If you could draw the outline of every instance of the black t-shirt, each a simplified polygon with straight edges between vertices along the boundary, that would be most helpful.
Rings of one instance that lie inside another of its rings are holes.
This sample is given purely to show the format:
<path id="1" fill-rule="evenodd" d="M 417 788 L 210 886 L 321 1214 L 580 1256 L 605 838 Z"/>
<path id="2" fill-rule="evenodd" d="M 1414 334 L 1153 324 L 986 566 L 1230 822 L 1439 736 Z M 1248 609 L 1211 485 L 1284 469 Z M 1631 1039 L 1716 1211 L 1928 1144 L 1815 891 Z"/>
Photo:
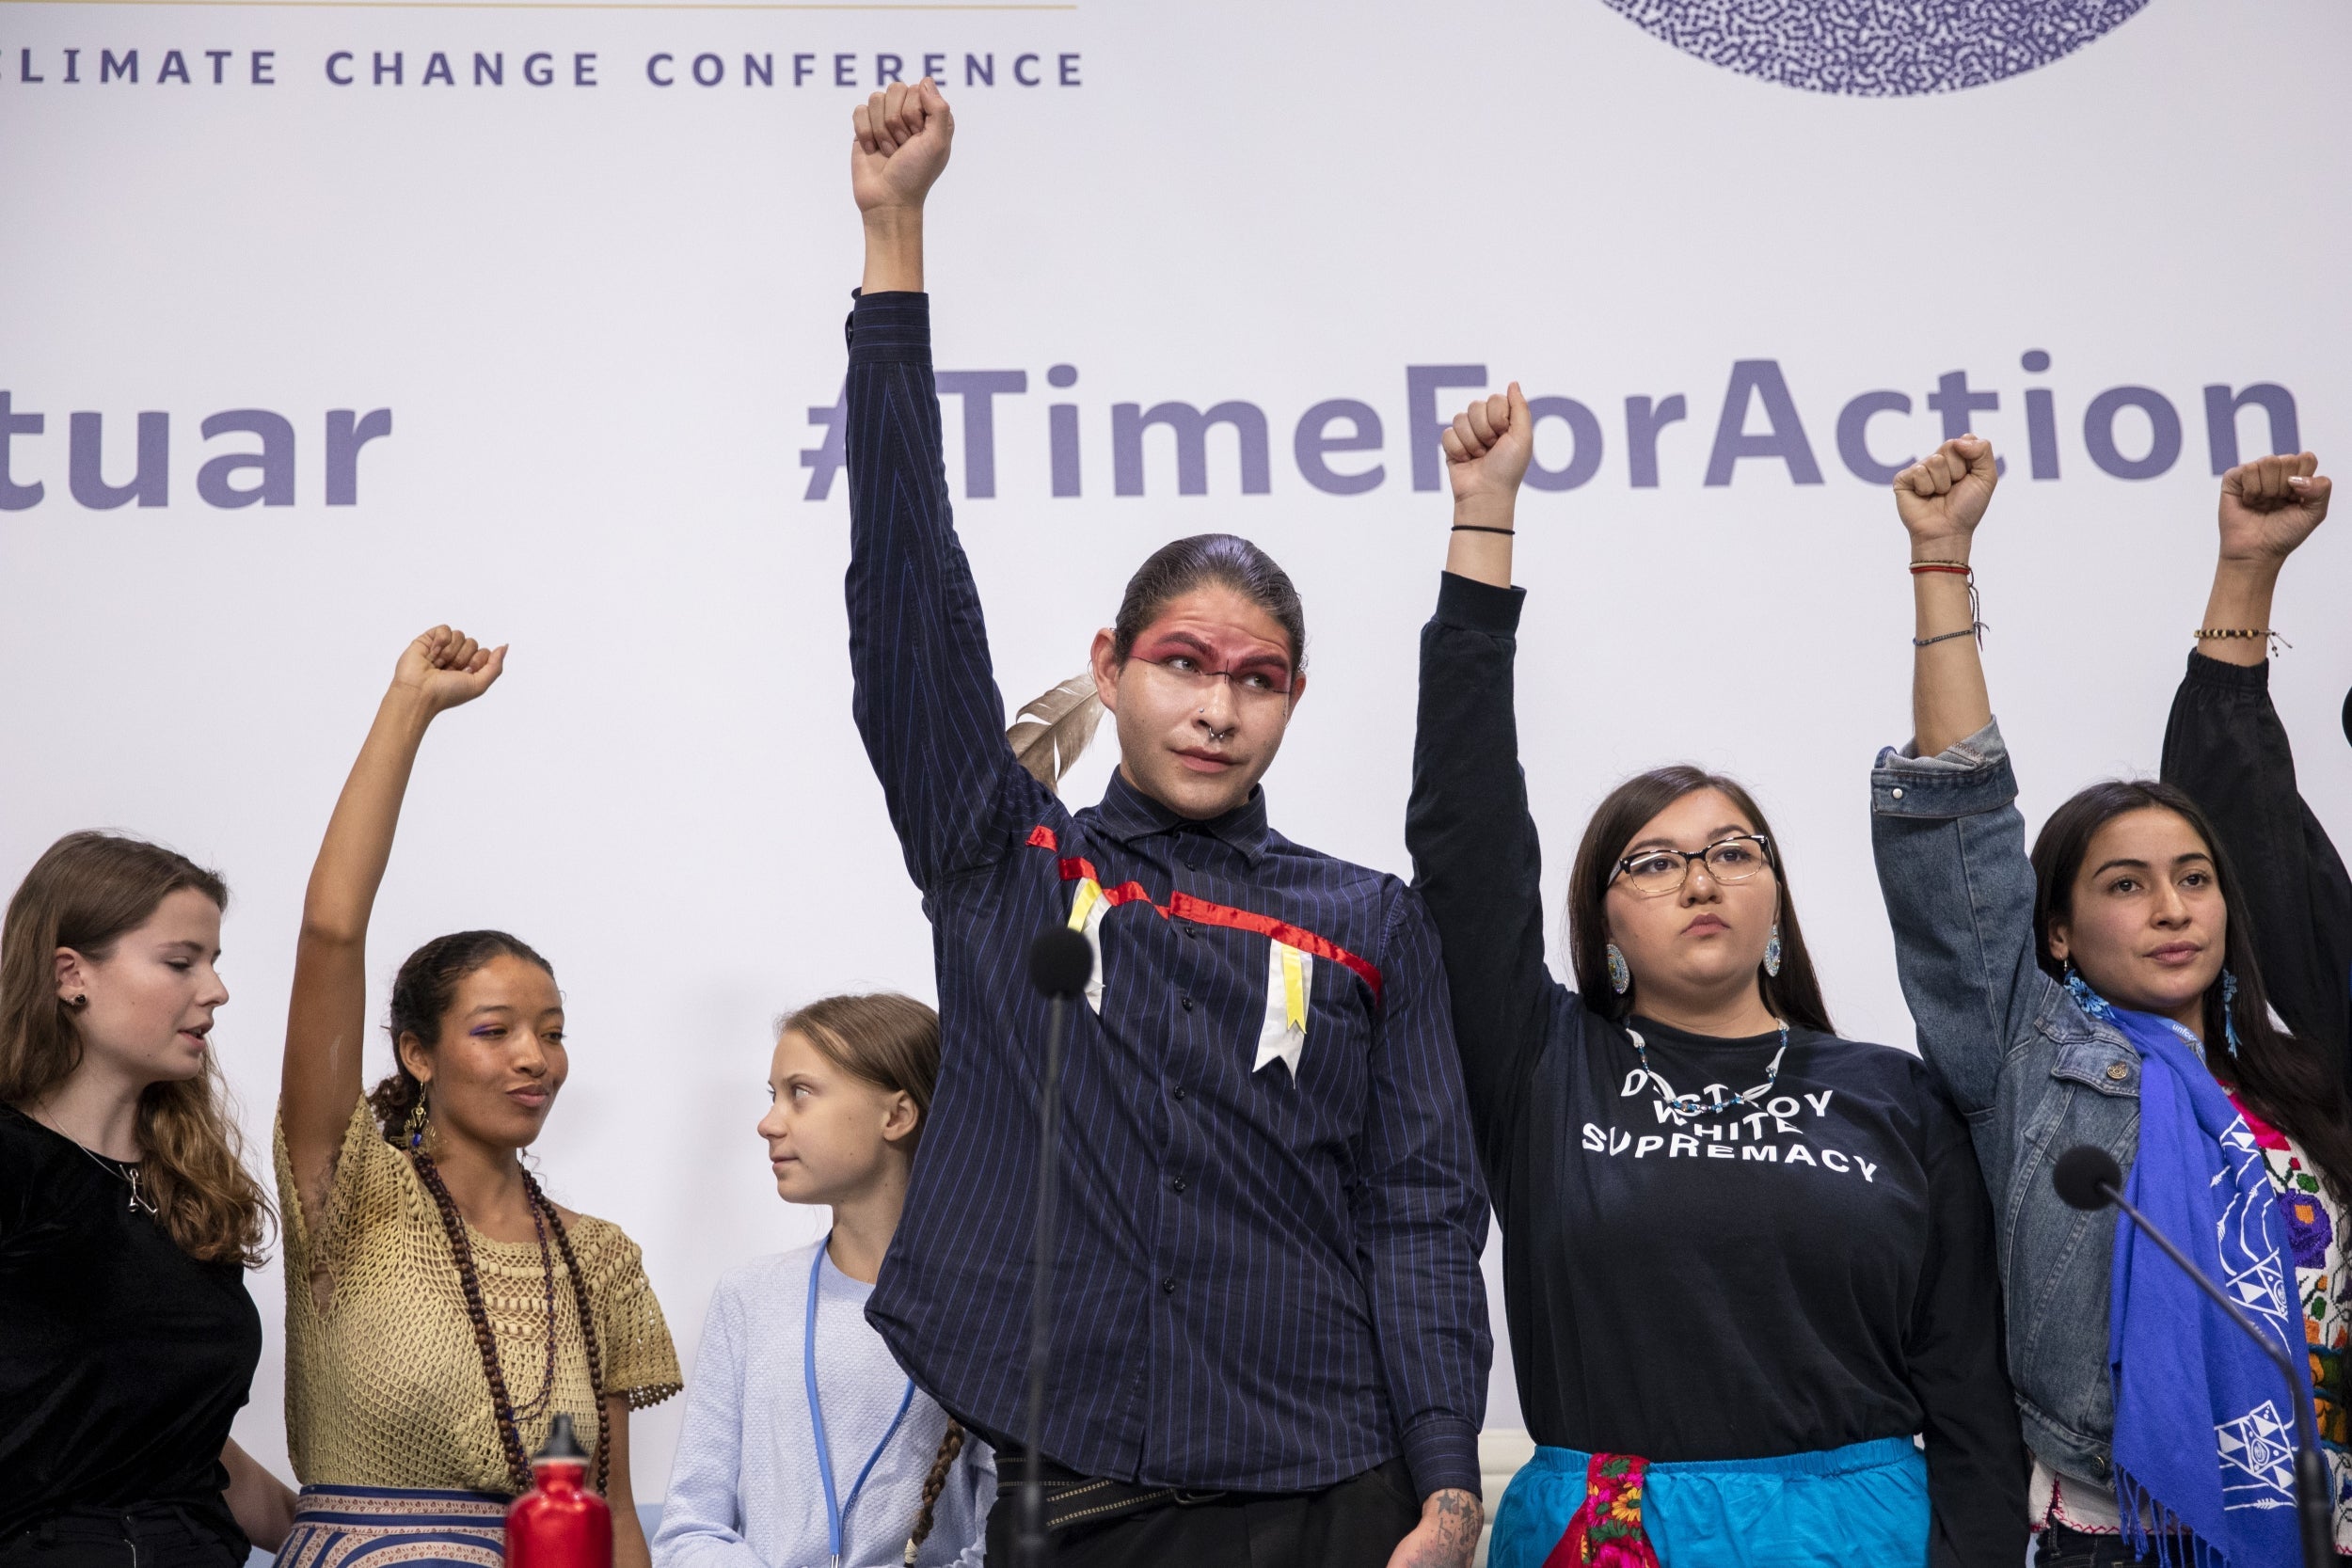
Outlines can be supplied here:
<path id="1" fill-rule="evenodd" d="M 153 1217 L 130 1206 L 128 1183 L 75 1144 L 10 1107 L 0 1105 L 0 1539 L 65 1508 L 178 1504 L 216 1532 L 241 1561 L 248 1547 L 222 1498 L 229 1477 L 219 1462 L 236 1411 L 246 1403 L 262 1347 L 261 1323 L 237 1263 L 201 1263 L 183 1253 Z"/>
<path id="2" fill-rule="evenodd" d="M 1522 1411 L 1538 1443 L 1670 1462 L 1766 1458 L 1923 1433 L 1936 1568 L 2017 1561 L 2026 1549 L 2026 1455 L 2004 1363 L 1990 1205 L 1963 1123 L 1926 1065 L 1911 1053 L 1796 1027 L 1760 1109 L 1677 1117 L 1661 1094 L 1729 1097 L 1763 1085 L 1780 1037 L 1708 1038 L 1638 1019 L 1615 1022 L 1553 978 L 1545 960 L 1539 845 L 1518 761 L 1513 678 L 1519 594 L 1448 575 L 1424 639 L 1408 839 L 1420 889 L 1439 928 L 1466 1087 L 1503 1242 L 1505 1301 Z M 1643 1078 L 1628 1023 L 1644 1037 L 1653 1077 Z"/>

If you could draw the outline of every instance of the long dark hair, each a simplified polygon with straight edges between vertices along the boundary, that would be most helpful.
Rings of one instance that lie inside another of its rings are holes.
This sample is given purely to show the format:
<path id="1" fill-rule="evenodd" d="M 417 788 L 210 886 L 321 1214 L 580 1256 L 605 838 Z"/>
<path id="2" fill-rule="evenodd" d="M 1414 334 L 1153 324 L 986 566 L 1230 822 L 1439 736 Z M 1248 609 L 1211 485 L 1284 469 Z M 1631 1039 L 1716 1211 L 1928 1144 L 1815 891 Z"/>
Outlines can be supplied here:
<path id="1" fill-rule="evenodd" d="M 439 1044 L 442 1022 L 465 977 L 499 957 L 515 957 L 539 967 L 553 978 L 551 964 L 527 943 L 505 931 L 484 929 L 452 933 L 429 941 L 405 958 L 394 980 L 387 1026 L 394 1046 L 394 1070 L 370 1092 L 368 1099 L 387 1140 L 400 1145 L 404 1126 L 422 1096 L 422 1086 L 400 1055 L 399 1040 L 411 1034 L 428 1050 Z"/>
<path id="2" fill-rule="evenodd" d="M 221 877 L 169 849 L 125 835 L 80 831 L 58 839 L 34 863 L 10 899 L 0 933 L 0 1102 L 28 1105 L 58 1087 L 79 1066 L 84 1054 L 73 1012 L 57 997 L 54 956 L 61 946 L 103 962 L 122 937 L 146 922 L 171 892 L 193 888 L 225 911 L 230 894 Z M 151 1083 L 140 1094 L 135 1117 L 143 1183 L 155 1204 L 158 1221 L 183 1251 L 200 1260 L 260 1266 L 271 1217 L 265 1195 L 242 1162 L 242 1144 L 214 1053 L 206 1052 L 200 1071 L 191 1079 Z"/>
<path id="3" fill-rule="evenodd" d="M 1605 957 L 1609 940 L 1603 905 L 1611 876 L 1627 845 L 1642 827 L 1677 800 L 1709 788 L 1726 796 L 1770 846 L 1772 868 L 1776 880 L 1783 961 L 1777 976 L 1756 968 L 1764 1005 L 1783 1020 L 1826 1034 L 1835 1034 L 1803 934 L 1777 841 L 1764 814 L 1746 789 L 1735 780 L 1689 765 L 1672 765 L 1639 774 L 1619 784 L 1603 800 L 1588 823 L 1572 866 L 1569 895 L 1570 946 L 1577 987 L 1586 1005 L 1616 1020 L 1631 1014 L 1639 988 L 1618 996 L 1611 987 Z"/>
<path id="4" fill-rule="evenodd" d="M 2111 820 L 2132 811 L 2153 808 L 2174 812 L 2199 835 L 2212 858 L 2225 911 L 2224 971 L 2237 981 L 2234 1004 L 2224 1010 L 2224 981 L 2218 975 L 2203 995 L 2201 1037 L 2208 1042 L 2224 1041 L 2233 1022 L 2239 1046 L 2233 1057 L 2208 1055 L 2235 1080 L 2235 1087 L 2265 1118 L 2297 1140 L 2320 1167 L 2321 1178 L 2339 1203 L 2352 1201 L 2352 1107 L 2343 1083 L 2326 1053 L 2280 1031 L 2271 1022 L 2269 1001 L 2256 958 L 2252 916 L 2240 896 L 2236 877 L 2204 812 L 2187 793 L 2164 782 L 2109 780 L 2085 787 L 2058 807 L 2043 824 L 2030 856 L 2037 879 L 2033 927 L 2037 959 L 2046 974 L 2062 980 L 2067 967 L 2050 950 L 2050 921 L 2071 919 L 2074 883 L 2095 833 Z"/>
<path id="5" fill-rule="evenodd" d="M 1282 627 L 1290 642 L 1294 675 L 1305 673 L 1306 641 L 1302 601 L 1295 585 L 1283 569 L 1252 542 L 1233 534 L 1209 533 L 1176 540 L 1159 548 L 1134 573 L 1126 586 L 1113 627 L 1114 655 L 1121 664 L 1130 657 L 1136 640 L 1170 601 L 1211 582 L 1230 587 L 1267 611 Z"/>

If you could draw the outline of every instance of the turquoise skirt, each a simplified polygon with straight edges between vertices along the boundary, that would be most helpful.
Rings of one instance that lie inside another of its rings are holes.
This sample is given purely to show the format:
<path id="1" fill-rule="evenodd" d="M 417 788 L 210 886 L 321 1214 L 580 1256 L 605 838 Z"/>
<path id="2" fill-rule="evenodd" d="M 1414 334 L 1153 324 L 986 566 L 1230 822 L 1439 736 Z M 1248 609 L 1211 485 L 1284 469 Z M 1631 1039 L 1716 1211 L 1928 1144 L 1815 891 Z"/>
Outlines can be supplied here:
<path id="1" fill-rule="evenodd" d="M 276 1568 L 502 1568 L 506 1498 L 474 1492 L 319 1485 L 303 1487 L 298 1497 L 294 1527 L 276 1557 Z"/>
<path id="2" fill-rule="evenodd" d="M 1664 1568 L 1923 1568 L 1928 1561 L 1930 1521 L 1925 1458 L 1910 1438 L 1885 1438 L 1821 1451 L 1756 1460 L 1651 1464 L 1641 1509 L 1647 1536 Z M 1543 1446 L 1513 1479 L 1494 1514 L 1488 1568 L 1541 1568 L 1584 1500 L 1589 1453 Z"/>

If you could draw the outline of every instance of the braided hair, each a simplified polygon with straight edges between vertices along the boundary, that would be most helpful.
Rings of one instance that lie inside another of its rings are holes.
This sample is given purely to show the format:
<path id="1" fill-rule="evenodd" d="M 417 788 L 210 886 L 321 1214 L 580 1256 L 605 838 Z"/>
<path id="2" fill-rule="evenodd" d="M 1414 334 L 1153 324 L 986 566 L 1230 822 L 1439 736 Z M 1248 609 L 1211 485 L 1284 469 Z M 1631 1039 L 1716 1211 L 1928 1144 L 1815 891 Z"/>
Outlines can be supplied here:
<path id="1" fill-rule="evenodd" d="M 903 1560 L 906 1568 L 914 1568 L 921 1546 L 932 1531 L 936 1502 L 944 1490 L 946 1480 L 965 1442 L 965 1431 L 960 1422 L 950 1417 L 934 1460 L 923 1485 L 920 1503 L 913 1524 Z"/>

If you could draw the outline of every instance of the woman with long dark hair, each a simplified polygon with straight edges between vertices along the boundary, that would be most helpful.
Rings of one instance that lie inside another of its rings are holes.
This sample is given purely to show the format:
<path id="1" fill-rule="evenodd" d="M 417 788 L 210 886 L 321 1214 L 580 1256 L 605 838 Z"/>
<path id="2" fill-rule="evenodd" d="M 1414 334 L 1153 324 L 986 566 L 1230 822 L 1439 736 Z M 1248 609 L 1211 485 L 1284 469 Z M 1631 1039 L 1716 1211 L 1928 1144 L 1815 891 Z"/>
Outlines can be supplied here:
<path id="1" fill-rule="evenodd" d="M 2069 1209 L 2053 1190 L 2054 1162 L 2077 1144 L 2103 1148 L 2127 1168 L 2126 1196 L 2233 1289 L 2244 1310 L 2290 1345 L 2305 1343 L 2302 1303 L 2335 1293 L 2343 1261 L 2329 1236 L 2352 1166 L 2352 1121 L 2332 1051 L 2291 1037 L 2272 1024 L 2247 895 L 2207 816 L 2188 794 L 2164 782 L 2106 781 L 2079 791 L 2051 814 L 2027 857 L 2010 759 L 1992 712 L 1978 646 L 1970 547 L 1998 477 L 1988 442 L 1962 436 L 1897 477 L 1896 499 L 1911 542 L 1915 602 L 1914 743 L 1883 753 L 1873 778 L 1874 838 L 1905 990 L 1925 1050 L 1969 1117 L 2001 1222 L 2010 1369 L 2035 1467 L 2033 1503 L 2042 1568 L 2154 1561 L 2290 1562 L 2298 1555 L 2291 1459 L 2295 1413 L 2270 1362 L 2167 1260 L 2116 1216 Z M 2306 453 L 2292 470 L 2233 469 L 2223 483 L 2223 531 L 2300 513 L 2304 533 L 2325 513 L 2328 486 Z"/>
<path id="2" fill-rule="evenodd" d="M 237 1568 L 252 1543 L 275 1548 L 287 1529 L 293 1496 L 229 1438 L 261 1353 L 262 1328 L 243 1275 L 260 1262 L 269 1213 L 262 1189 L 246 1169 L 210 1037 L 228 992 L 216 970 L 228 889 L 219 876 L 160 846 L 88 831 L 62 837 L 35 863 L 11 898 L 0 935 L 0 1562 L 14 1568 L 119 1565 L 124 1554 L 163 1568 Z"/>
<path id="3" fill-rule="evenodd" d="M 614 1226 L 555 1205 L 518 1157 L 540 1134 L 568 1073 L 564 1001 L 548 960 L 507 932 L 470 929 L 429 941 L 400 966 L 389 1008 L 395 1070 L 363 1099 L 367 928 L 413 763 L 434 717 L 481 695 L 501 674 L 504 654 L 438 626 L 407 646 L 332 816 L 306 895 L 285 1047 L 277 1164 L 287 1238 L 288 1433 L 302 1500 L 282 1560 L 295 1568 L 330 1568 L 356 1556 L 496 1567 L 501 1560 L 504 1501 L 529 1486 L 528 1463 L 560 1413 L 590 1442 L 591 1483 L 612 1501 L 618 1568 L 645 1568 L 650 1557 L 632 1503 L 627 1443 L 628 1413 L 678 1391 L 676 1356 L 634 1243 Z"/>
<path id="4" fill-rule="evenodd" d="M 1456 505 L 1437 614 L 1424 632 L 1408 847 L 1440 936 L 1478 1142 L 1504 1238 L 1504 1291 L 1522 1408 L 1539 1448 L 1497 1509 L 1490 1562 L 1501 1568 L 1600 1560 L 1689 1567 L 2015 1563 L 2025 1548 L 2024 1459 L 2000 1356 L 1991 1216 L 1963 1123 L 1915 1056 L 1836 1036 L 1800 927 L 1780 844 L 1758 803 L 1735 781 L 1692 767 L 1662 767 L 1624 782 L 1587 824 L 1570 873 L 1571 988 L 1546 969 L 1539 844 L 1518 760 L 1513 671 L 1522 592 L 1510 586 L 1516 495 L 1532 449 L 1530 409 L 1517 388 L 1470 407 L 1443 438 Z"/>

